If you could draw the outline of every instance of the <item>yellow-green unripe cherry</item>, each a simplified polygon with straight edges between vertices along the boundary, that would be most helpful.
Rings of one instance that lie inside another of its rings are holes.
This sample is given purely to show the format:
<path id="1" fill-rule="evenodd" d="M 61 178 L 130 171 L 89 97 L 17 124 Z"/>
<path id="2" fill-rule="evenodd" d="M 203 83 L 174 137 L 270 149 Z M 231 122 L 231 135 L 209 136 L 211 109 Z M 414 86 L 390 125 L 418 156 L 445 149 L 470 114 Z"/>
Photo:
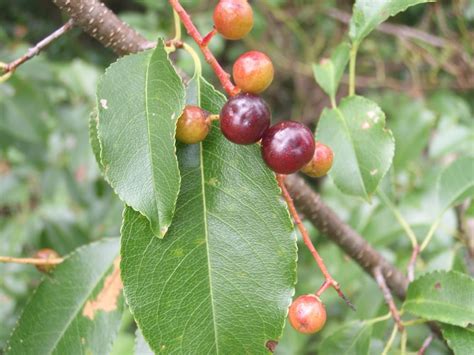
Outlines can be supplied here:
<path id="1" fill-rule="evenodd" d="M 179 141 L 186 144 L 195 144 L 204 140 L 207 136 L 209 132 L 211 124 L 210 114 L 206 111 L 197 106 L 187 105 L 182 114 L 177 121 L 176 138 Z"/>
<path id="2" fill-rule="evenodd" d="M 216 30 L 225 38 L 229 40 L 238 40 L 244 38 L 251 30 L 253 26 L 253 11 L 247 0 L 220 0 L 215 9 L 213 17 Z"/>
<path id="3" fill-rule="evenodd" d="M 233 77 L 236 85 L 243 91 L 249 93 L 258 94 L 267 89 L 272 82 L 274 77 L 274 68 L 271 59 L 264 53 L 257 51 L 249 51 L 239 57 L 234 64 L 233 69 Z"/>

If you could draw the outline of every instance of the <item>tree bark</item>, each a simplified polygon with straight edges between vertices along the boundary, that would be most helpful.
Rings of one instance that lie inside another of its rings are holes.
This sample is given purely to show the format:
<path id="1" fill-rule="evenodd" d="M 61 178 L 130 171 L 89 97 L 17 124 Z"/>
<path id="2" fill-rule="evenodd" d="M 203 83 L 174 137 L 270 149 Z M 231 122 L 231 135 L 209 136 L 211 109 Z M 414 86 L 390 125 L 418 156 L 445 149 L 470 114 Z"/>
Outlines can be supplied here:
<path id="1" fill-rule="evenodd" d="M 155 43 L 147 40 L 121 20 L 109 9 L 101 2 L 97 0 L 52 0 L 55 5 L 67 16 L 73 20 L 75 25 L 79 27 L 106 47 L 110 48 L 119 55 L 123 55 L 140 51 L 154 47 Z"/>

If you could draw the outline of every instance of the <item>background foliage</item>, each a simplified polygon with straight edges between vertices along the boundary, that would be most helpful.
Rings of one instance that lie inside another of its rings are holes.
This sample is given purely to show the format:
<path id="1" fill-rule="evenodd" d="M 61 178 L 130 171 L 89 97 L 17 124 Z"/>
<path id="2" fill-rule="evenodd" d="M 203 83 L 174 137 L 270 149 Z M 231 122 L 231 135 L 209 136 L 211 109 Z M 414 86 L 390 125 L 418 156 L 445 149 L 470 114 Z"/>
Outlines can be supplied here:
<path id="1" fill-rule="evenodd" d="M 94 240 L 119 235 L 122 204 L 101 177 L 89 144 L 87 117 L 93 108 L 99 75 L 115 58 L 113 54 L 75 29 L 54 43 L 44 54 L 22 66 L 9 81 L 0 85 L 0 255 L 28 256 L 41 247 L 52 247 L 63 255 Z M 474 3 L 459 0 L 428 6 L 416 6 L 392 19 L 391 23 L 415 27 L 456 44 L 458 51 L 446 46 L 440 47 L 382 32 L 373 32 L 361 45 L 358 62 L 358 91 L 376 102 L 385 111 L 387 126 L 392 130 L 396 143 L 394 165 L 382 181 L 385 194 L 391 198 L 419 236 L 426 235 L 436 213 L 437 179 L 442 170 L 458 157 L 472 155 L 474 150 L 473 49 Z M 275 63 L 277 78 L 265 96 L 273 109 L 275 120 L 292 118 L 315 127 L 323 107 L 329 107 L 329 100 L 314 81 L 312 64 L 329 55 L 342 38 L 346 28 L 341 14 L 332 10 L 351 11 L 351 1 L 279 1 L 262 0 L 253 3 L 257 21 L 252 35 L 241 42 L 226 42 L 216 37 L 211 47 L 228 69 L 237 56 L 247 49 L 258 48 L 268 53 Z M 333 353 L 341 349 L 344 339 L 360 334 L 360 347 L 370 347 L 370 353 L 380 353 L 392 324 L 365 324 L 365 320 L 385 314 L 387 310 L 376 284 L 352 261 L 308 224 L 312 235 L 333 275 L 343 286 L 357 308 L 353 313 L 330 291 L 324 295 L 330 320 L 324 331 L 313 337 L 300 335 L 287 327 L 277 352 L 282 354 Z M 370 203 L 341 194 L 330 178 L 311 182 L 330 206 L 396 265 L 404 269 L 410 257 L 411 247 L 407 237 L 390 210 L 374 195 Z M 24 53 L 28 47 L 59 26 L 63 21 L 57 9 L 48 1 L 0 1 L 0 61 L 8 62 Z M 474 271 L 474 247 L 459 232 L 459 221 L 453 209 L 444 215 L 432 242 L 417 264 L 417 276 L 436 270 L 454 270 L 472 275 Z M 0 264 L 0 349 L 4 347 L 22 309 L 42 276 L 32 267 L 12 264 Z M 169 37 L 172 26 L 167 1 L 126 1 L 114 0 L 109 2 L 110 7 L 148 38 Z M 308 252 L 299 249 L 297 294 L 311 291 L 323 281 Z M 133 353 L 136 326 L 130 315 L 125 312 L 113 352 L 117 354 Z M 211 3 L 191 0 L 183 2 L 201 28 L 211 28 Z M 411 351 L 424 341 L 429 332 L 425 326 L 410 327 L 408 343 Z M 178 65 L 190 74 L 194 65 L 187 55 L 176 54 Z M 430 349 L 430 354 L 447 353 L 445 346 L 437 339 Z M 343 75 L 340 95 L 347 92 L 347 77 Z M 474 218 L 473 205 L 467 208 L 467 218 Z M 205 77 L 214 80 L 212 73 L 204 66 Z M 473 175 L 473 164 L 467 164 L 465 169 Z M 453 332 L 452 326 L 446 326 L 442 332 Z"/>

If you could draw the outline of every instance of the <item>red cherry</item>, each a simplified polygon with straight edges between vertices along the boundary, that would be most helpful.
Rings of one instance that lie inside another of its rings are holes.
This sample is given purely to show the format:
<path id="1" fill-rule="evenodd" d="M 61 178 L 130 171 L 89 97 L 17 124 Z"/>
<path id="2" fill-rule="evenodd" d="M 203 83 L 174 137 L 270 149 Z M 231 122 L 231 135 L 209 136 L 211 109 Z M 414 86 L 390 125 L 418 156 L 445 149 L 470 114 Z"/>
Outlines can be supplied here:
<path id="1" fill-rule="evenodd" d="M 231 40 L 239 40 L 246 36 L 251 30 L 253 26 L 253 11 L 247 0 L 220 0 L 215 9 L 213 17 L 216 30 L 225 38 Z"/>
<path id="2" fill-rule="evenodd" d="M 304 125 L 300 123 L 292 121 L 283 121 L 269 128 L 265 133 L 262 140 L 262 156 L 267 165 L 275 172 L 281 174 L 290 174 L 297 171 L 310 161 L 314 153 L 315 147 L 315 143 L 312 132 Z"/>
<path id="3" fill-rule="evenodd" d="M 273 80 L 274 74 L 274 70 L 272 62 L 266 54 L 258 51 L 251 51 L 246 53 L 245 53 L 238 58 L 234 64 L 233 69 L 233 77 L 236 84 L 242 91 L 250 93 L 258 94 L 266 90 Z"/>
<path id="4" fill-rule="evenodd" d="M 210 114 L 206 111 L 196 106 L 187 105 L 182 114 L 179 118 L 177 122 L 176 139 L 186 144 L 193 144 L 198 143 L 204 140 L 207 136 L 209 132 L 211 122 L 209 118 Z"/>
<path id="5" fill-rule="evenodd" d="M 289 320 L 294 329 L 305 334 L 312 334 L 318 332 L 324 327 L 327 317 L 325 307 L 319 298 L 313 294 L 309 294 L 298 297 L 291 305 L 289 309 Z"/>
<path id="6" fill-rule="evenodd" d="M 223 107 L 220 114 L 220 125 L 222 132 L 227 139 L 236 144 L 252 144 L 258 142 L 262 137 L 264 133 L 270 125 L 271 117 L 270 109 L 263 99 L 253 94 L 243 93 L 230 98 Z"/>
<path id="7" fill-rule="evenodd" d="M 44 248 L 39 250 L 35 253 L 34 258 L 45 260 L 55 259 L 60 258 L 59 254 L 55 251 L 51 249 L 47 248 Z M 52 271 L 55 267 L 57 265 L 36 265 L 37 270 L 44 273 L 48 273 Z"/>
<path id="8" fill-rule="evenodd" d="M 332 167 L 334 157 L 333 152 L 331 148 L 319 142 L 316 142 L 315 151 L 313 157 L 310 162 L 301 169 L 301 171 L 309 176 L 314 177 L 321 177 L 326 175 Z"/>

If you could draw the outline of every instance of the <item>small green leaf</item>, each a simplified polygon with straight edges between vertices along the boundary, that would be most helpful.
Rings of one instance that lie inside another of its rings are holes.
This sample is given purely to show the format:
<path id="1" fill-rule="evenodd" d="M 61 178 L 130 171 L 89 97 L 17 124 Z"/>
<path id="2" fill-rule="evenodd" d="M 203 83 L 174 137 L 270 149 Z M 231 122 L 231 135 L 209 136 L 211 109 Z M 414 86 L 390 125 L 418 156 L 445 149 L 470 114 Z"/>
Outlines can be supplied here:
<path id="1" fill-rule="evenodd" d="M 344 325 L 322 340 L 319 345 L 319 350 L 318 354 L 323 355 L 327 355 L 342 354 L 346 355 L 350 354 L 359 355 L 368 354 L 373 326 L 361 321 L 356 321 Z"/>
<path id="2" fill-rule="evenodd" d="M 433 2 L 436 0 L 356 0 L 353 9 L 353 13 L 349 27 L 349 35 L 353 42 L 353 43 L 357 45 L 381 23 L 388 19 L 388 18 L 406 10 L 407 8 L 422 3 Z"/>
<path id="3" fill-rule="evenodd" d="M 385 128 L 385 115 L 377 104 L 363 97 L 353 96 L 342 100 L 337 109 L 325 109 L 318 124 L 317 139 L 331 147 L 335 153 L 334 164 L 330 175 L 340 190 L 349 195 L 359 196 L 368 200 L 375 191 L 378 185 L 391 166 L 394 153 L 394 141 L 391 132 Z"/>
<path id="4" fill-rule="evenodd" d="M 267 354 L 266 341 L 277 341 L 280 336 L 294 289 L 296 266 L 296 242 L 293 227 L 281 198 L 273 173 L 262 162 L 258 145 L 242 146 L 233 144 L 224 138 L 215 123 L 204 143 L 193 145 L 178 145 L 178 154 L 182 176 L 182 185 L 175 216 L 165 239 L 154 238 L 145 218 L 130 208 L 125 211 L 122 232 L 122 274 L 128 303 L 142 333 L 153 351 L 170 353 Z M 201 106 L 212 113 L 217 113 L 225 99 L 205 81 L 201 81 Z"/>
<path id="5" fill-rule="evenodd" d="M 430 320 L 434 320 L 453 325 L 464 327 L 474 323 L 474 279 L 465 274 L 454 271 L 448 272 L 436 272 L 424 275 L 419 278 L 410 284 L 407 293 L 407 297 L 403 305 L 403 310 L 424 318 Z"/>
<path id="6" fill-rule="evenodd" d="M 330 59 L 324 59 L 318 64 L 313 64 L 313 72 L 317 82 L 328 96 L 329 96 L 334 100 L 343 74 L 349 60 L 350 50 L 350 46 L 348 42 L 343 42 L 335 49 Z"/>
<path id="7" fill-rule="evenodd" d="M 181 80 L 169 60 L 161 40 L 154 51 L 148 51 L 123 57 L 109 67 L 99 85 L 97 96 L 99 113 L 98 134 L 101 145 L 101 158 L 106 179 L 124 202 L 147 217 L 155 235 L 163 237 L 171 223 L 180 186 L 180 177 L 176 155 L 175 140 L 176 122 L 184 107 L 185 97 L 185 90 Z"/>
<path id="8" fill-rule="evenodd" d="M 474 348 L 474 328 L 463 328 L 446 324 L 441 324 L 442 333 L 447 342 L 449 346 L 453 351 L 455 355 L 471 355 Z"/>
<path id="9" fill-rule="evenodd" d="M 21 317 L 9 341 L 7 348 L 7 354 L 35 355 L 40 354 L 69 354 L 93 352 L 99 354 L 106 354 L 111 348 L 121 322 L 123 305 L 122 296 L 122 289 L 118 267 L 118 258 L 119 239 L 115 238 L 93 243 L 78 249 L 65 259 L 63 263 L 57 266 L 52 274 L 46 276 L 25 308 Z"/>
<path id="10" fill-rule="evenodd" d="M 474 197 L 474 157 L 464 157 L 458 159 L 445 169 L 443 171 L 440 176 L 438 183 L 438 193 L 441 210 L 444 211 L 470 197 Z"/>

